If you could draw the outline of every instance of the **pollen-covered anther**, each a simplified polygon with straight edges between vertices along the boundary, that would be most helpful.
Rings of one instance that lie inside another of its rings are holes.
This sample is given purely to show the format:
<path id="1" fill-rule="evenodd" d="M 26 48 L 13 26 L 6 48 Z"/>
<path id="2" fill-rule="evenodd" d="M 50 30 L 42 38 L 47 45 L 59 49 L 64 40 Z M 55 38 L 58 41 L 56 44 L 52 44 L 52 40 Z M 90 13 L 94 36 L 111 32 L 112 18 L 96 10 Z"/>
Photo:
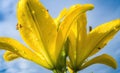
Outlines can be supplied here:
<path id="1" fill-rule="evenodd" d="M 22 25 L 17 23 L 16 28 L 16 30 L 20 30 L 18 29 L 22 28 Z"/>
<path id="2" fill-rule="evenodd" d="M 98 47 L 99 50 L 102 48 Z"/>
<path id="3" fill-rule="evenodd" d="M 92 31 L 92 26 L 89 26 L 89 32 Z"/>
<path id="4" fill-rule="evenodd" d="M 47 11 L 48 12 L 49 12 L 48 8 Z"/>

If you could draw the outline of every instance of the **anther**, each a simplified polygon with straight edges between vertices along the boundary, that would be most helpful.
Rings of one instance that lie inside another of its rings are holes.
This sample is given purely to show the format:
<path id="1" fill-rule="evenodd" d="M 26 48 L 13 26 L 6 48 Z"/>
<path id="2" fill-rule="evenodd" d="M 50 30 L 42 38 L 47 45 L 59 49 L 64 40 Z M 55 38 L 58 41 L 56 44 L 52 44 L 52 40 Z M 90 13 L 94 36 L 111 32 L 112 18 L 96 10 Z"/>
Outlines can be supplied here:
<path id="1" fill-rule="evenodd" d="M 89 26 L 89 32 L 92 31 L 92 26 Z"/>
<path id="2" fill-rule="evenodd" d="M 17 30 L 19 30 L 18 24 L 17 22 L 16 29 Z"/>
<path id="3" fill-rule="evenodd" d="M 22 28 L 22 25 L 17 23 L 16 28 L 16 30 L 19 30 L 19 28 Z"/>
<path id="4" fill-rule="evenodd" d="M 98 47 L 99 50 L 102 48 Z"/>
<path id="5" fill-rule="evenodd" d="M 47 11 L 48 12 L 49 12 L 48 8 Z"/>

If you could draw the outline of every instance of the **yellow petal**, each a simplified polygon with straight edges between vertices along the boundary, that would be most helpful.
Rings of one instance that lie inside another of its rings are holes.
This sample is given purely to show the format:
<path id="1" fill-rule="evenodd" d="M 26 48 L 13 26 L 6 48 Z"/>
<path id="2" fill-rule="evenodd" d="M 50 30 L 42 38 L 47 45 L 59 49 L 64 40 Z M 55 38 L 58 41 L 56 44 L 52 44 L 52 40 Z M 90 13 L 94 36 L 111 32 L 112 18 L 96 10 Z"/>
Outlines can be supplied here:
<path id="1" fill-rule="evenodd" d="M 67 9 L 65 7 L 60 13 L 58 17 L 56 19 L 55 17 L 55 22 L 59 28 L 60 23 L 67 13 Z"/>
<path id="2" fill-rule="evenodd" d="M 77 18 L 75 23 L 74 21 L 74 26 L 73 26 L 71 31 L 69 35 L 70 44 L 69 55 L 71 63 L 74 69 L 76 66 L 77 65 L 79 65 L 81 57 L 83 56 L 81 55 L 85 52 L 82 52 L 86 49 L 82 49 L 85 47 L 86 43 L 86 39 L 87 35 L 86 26 L 87 22 L 86 18 L 86 14 L 85 13 L 81 15 L 79 15 L 78 20 Z"/>
<path id="3" fill-rule="evenodd" d="M 113 58 L 110 56 L 106 54 L 104 54 L 99 56 L 98 56 L 87 62 L 81 67 L 80 66 L 80 71 L 81 69 L 85 69 L 85 68 L 94 64 L 102 64 L 106 65 L 115 69 L 117 68 L 117 63 L 114 58 Z"/>
<path id="4" fill-rule="evenodd" d="M 70 29 L 73 24 L 72 24 L 76 19 L 78 16 L 78 15 L 82 14 L 88 10 L 89 10 L 93 9 L 93 5 L 89 4 L 85 4 L 87 5 L 81 5 L 83 6 L 77 5 L 73 6 L 70 10 L 70 12 L 69 10 L 66 16 L 60 25 L 59 30 L 58 28 L 58 32 L 56 44 L 56 49 L 57 47 L 56 52 L 57 53 L 56 56 L 58 57 L 59 54 L 61 50 L 62 46 L 63 48 L 63 44 L 64 44 L 67 37 L 70 32 Z"/>
<path id="5" fill-rule="evenodd" d="M 68 66 L 68 70 L 70 73 L 74 73 L 74 71 L 69 67 Z"/>
<path id="6" fill-rule="evenodd" d="M 76 62 L 76 47 L 77 49 L 76 45 L 77 41 L 76 43 L 77 39 L 74 32 L 72 30 L 69 35 L 69 42 L 70 40 L 69 45 L 69 52 L 68 56 L 69 54 L 70 63 L 73 68 L 75 68 Z"/>
<path id="7" fill-rule="evenodd" d="M 104 47 L 115 35 L 120 29 L 120 19 L 116 19 L 118 20 L 114 20 L 101 25 L 92 30 L 88 35 L 88 39 L 87 42 L 88 40 L 88 45 L 87 46 L 89 50 L 90 55 L 92 55 L 96 53 Z"/>
<path id="8" fill-rule="evenodd" d="M 3 56 L 4 60 L 7 61 L 11 61 L 15 59 L 21 57 L 16 54 L 10 51 L 6 51 Z"/>
<path id="9" fill-rule="evenodd" d="M 103 48 L 105 45 L 107 43 L 111 40 L 120 29 L 120 20 L 118 19 L 116 20 L 114 20 L 101 25 L 92 30 L 88 35 L 86 40 L 87 42 L 86 41 L 86 46 L 84 48 L 85 50 L 81 52 L 83 52 L 81 57 L 79 57 L 80 59 L 79 65 L 78 66 L 82 65 L 82 64 L 85 59 L 99 51 L 98 49 Z"/>
<path id="10" fill-rule="evenodd" d="M 84 51 L 87 50 L 83 48 L 86 46 L 87 30 L 86 27 L 87 23 L 86 14 L 84 14 L 80 16 L 79 17 L 77 21 L 77 42 L 76 49 L 76 53 L 77 59 L 76 57 L 77 61 L 76 59 L 77 64 L 78 66 L 80 62 L 82 57 L 83 57 Z"/>
<path id="11" fill-rule="evenodd" d="M 57 28 L 53 20 L 46 9 L 44 7 L 38 0 L 20 0 L 18 6 L 17 10 L 18 24 L 19 28 L 20 26 L 19 30 L 21 35 L 24 40 L 32 49 L 40 54 L 44 55 L 44 56 L 48 63 L 52 66 L 50 58 L 53 53 L 53 49 L 55 48 L 55 43 L 57 32 Z"/>
<path id="12" fill-rule="evenodd" d="M 26 58 L 24 59 L 30 60 L 46 68 L 51 69 L 51 67 L 46 61 L 44 58 L 44 56 L 40 55 L 39 55 L 35 52 L 33 52 L 29 49 L 27 48 L 16 40 L 11 38 L 1 37 L 0 38 L 0 49 L 2 49 L 10 51 L 16 54 L 21 57 Z"/>

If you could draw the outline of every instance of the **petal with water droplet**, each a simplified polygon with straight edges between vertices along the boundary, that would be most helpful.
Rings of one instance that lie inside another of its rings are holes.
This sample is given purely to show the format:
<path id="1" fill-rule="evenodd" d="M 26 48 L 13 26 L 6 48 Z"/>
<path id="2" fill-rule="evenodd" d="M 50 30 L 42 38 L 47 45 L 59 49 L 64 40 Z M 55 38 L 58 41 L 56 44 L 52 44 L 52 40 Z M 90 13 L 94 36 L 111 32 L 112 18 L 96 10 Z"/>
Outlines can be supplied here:
<path id="1" fill-rule="evenodd" d="M 51 59 L 50 60 L 51 54 L 52 53 L 54 52 L 52 51 L 55 47 L 55 43 L 57 32 L 57 28 L 52 18 L 49 14 L 47 10 L 38 0 L 20 0 L 18 6 L 17 11 L 18 23 L 21 24 L 22 28 L 20 29 L 19 30 L 20 33 L 24 41 L 34 50 L 40 54 L 44 55 L 44 56 L 48 63 L 52 66 Z"/>
<path id="2" fill-rule="evenodd" d="M 1 37 L 0 38 L 0 49 L 11 51 L 13 54 L 14 52 L 14 56 L 9 56 L 8 54 L 9 54 L 11 53 L 7 53 L 7 56 L 8 57 L 12 57 L 10 58 L 9 59 L 9 60 L 14 57 L 18 57 L 19 56 L 28 60 L 30 60 L 46 68 L 51 69 L 50 65 L 45 61 L 47 60 L 44 60 L 44 56 L 41 56 L 35 52 L 34 52 L 27 48 L 16 40 L 11 38 Z M 17 56 L 15 56 L 16 53 Z M 7 59 L 9 58 L 6 58 L 6 60 Z"/>
<path id="3" fill-rule="evenodd" d="M 75 7 L 70 8 L 70 9 L 64 19 L 61 23 L 59 28 L 58 29 L 58 33 L 56 43 L 56 48 L 58 48 L 54 51 L 57 53 L 56 56 L 57 58 L 60 52 L 61 52 L 61 48 L 62 48 L 66 40 L 68 35 L 70 32 L 70 30 L 73 24 L 72 24 L 76 19 L 79 15 L 83 14 L 87 11 L 92 9 L 95 7 L 91 4 L 81 5 L 76 4 L 78 5 L 73 6 Z"/>
<path id="4" fill-rule="evenodd" d="M 73 63 L 72 66 L 75 67 L 75 66 L 80 64 L 80 62 L 81 58 L 84 53 L 83 51 L 86 50 L 82 48 L 84 48 L 86 44 L 87 32 L 86 27 L 87 23 L 86 14 L 84 13 L 80 15 L 79 16 L 76 20 L 76 21 L 72 23 L 74 24 L 71 31 L 69 35 L 70 45 L 71 46 L 69 50 L 69 55 L 71 63 Z"/>
<path id="5" fill-rule="evenodd" d="M 93 55 L 96 53 L 104 47 L 116 34 L 120 29 L 120 19 L 116 19 L 118 20 L 114 20 L 101 25 L 92 30 L 88 35 L 88 40 L 86 41 L 88 41 L 87 45 L 88 43 L 87 48 L 89 49 L 88 53 L 89 52 L 91 57 Z"/>
<path id="6" fill-rule="evenodd" d="M 79 67 L 80 70 L 85 69 L 85 68 L 94 64 L 102 64 L 106 65 L 115 69 L 117 68 L 117 63 L 114 58 L 113 58 L 110 56 L 106 54 L 102 54 L 102 55 L 96 57 L 90 60 L 83 65 L 84 66 Z"/>
<path id="7" fill-rule="evenodd" d="M 54 19 L 55 22 L 57 26 L 58 29 L 59 27 L 59 25 L 62 21 L 67 13 L 67 9 L 65 7 L 60 13 L 57 18 Z"/>
<path id="8" fill-rule="evenodd" d="M 7 61 L 11 61 L 20 57 L 21 56 L 19 56 L 16 54 L 10 51 L 6 51 L 3 56 L 4 60 Z"/>

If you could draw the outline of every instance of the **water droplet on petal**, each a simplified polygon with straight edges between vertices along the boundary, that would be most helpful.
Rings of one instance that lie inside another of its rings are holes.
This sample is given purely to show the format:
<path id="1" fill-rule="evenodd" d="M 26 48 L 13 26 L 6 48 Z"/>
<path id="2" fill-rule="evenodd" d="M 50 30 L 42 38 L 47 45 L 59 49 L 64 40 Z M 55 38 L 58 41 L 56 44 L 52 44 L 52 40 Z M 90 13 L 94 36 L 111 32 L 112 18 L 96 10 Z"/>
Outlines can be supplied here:
<path id="1" fill-rule="evenodd" d="M 15 48 L 14 50 L 17 52 L 18 50 Z"/>
<path id="2" fill-rule="evenodd" d="M 77 5 L 73 5 L 70 9 L 72 8 L 76 8 L 80 6 L 78 3 Z"/>
<path id="3" fill-rule="evenodd" d="M 87 61 L 88 63 L 88 59 L 87 58 L 84 62 L 84 65 Z"/>
<path id="4" fill-rule="evenodd" d="M 37 37 L 35 40 L 38 41 Z"/>
<path id="5" fill-rule="evenodd" d="M 42 9 L 43 12 L 46 10 Z"/>
<path id="6" fill-rule="evenodd" d="M 22 54 L 25 54 L 25 51 L 22 51 Z"/>
<path id="7" fill-rule="evenodd" d="M 118 29 L 116 27 L 112 28 L 116 31 L 118 31 Z"/>
<path id="8" fill-rule="evenodd" d="M 45 18 L 48 18 L 50 16 L 47 14 L 46 13 Z"/>
<path id="9" fill-rule="evenodd" d="M 25 56 L 23 57 L 27 57 L 27 55 L 25 51 L 22 51 L 22 54 Z"/>
<path id="10" fill-rule="evenodd" d="M 45 60 L 45 58 L 41 55 L 39 55 L 42 60 Z"/>
<path id="11" fill-rule="evenodd" d="M 32 26 L 30 25 L 28 25 L 28 28 L 32 29 Z"/>
<path id="12" fill-rule="evenodd" d="M 35 14 L 35 11 L 33 9 L 32 14 Z"/>

